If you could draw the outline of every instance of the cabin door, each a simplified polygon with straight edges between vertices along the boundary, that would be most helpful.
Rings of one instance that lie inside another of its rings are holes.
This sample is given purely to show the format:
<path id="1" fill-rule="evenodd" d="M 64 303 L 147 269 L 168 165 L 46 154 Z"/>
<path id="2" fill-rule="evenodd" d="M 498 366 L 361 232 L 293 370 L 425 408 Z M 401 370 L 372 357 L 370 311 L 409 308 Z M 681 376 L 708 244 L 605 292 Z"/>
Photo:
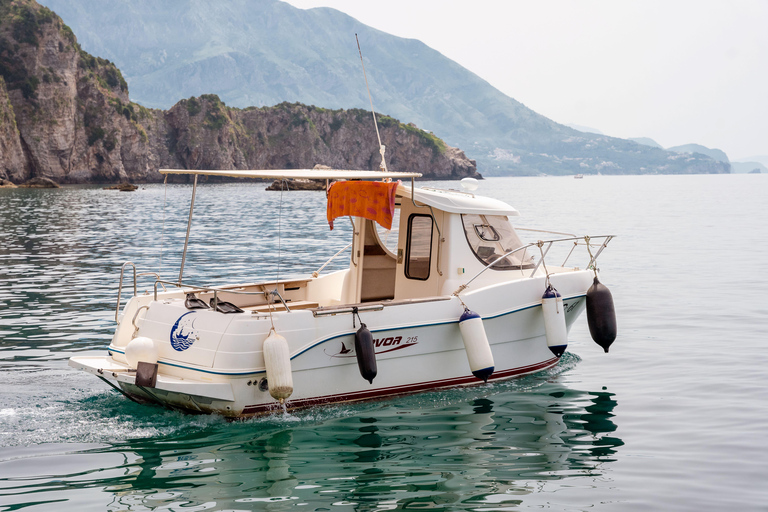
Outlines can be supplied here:
<path id="1" fill-rule="evenodd" d="M 360 253 L 360 302 L 387 300 L 394 298 L 396 275 L 396 256 L 388 251 L 379 238 L 374 221 L 365 219 L 362 223 L 360 237 L 362 244 L 362 249 Z"/>

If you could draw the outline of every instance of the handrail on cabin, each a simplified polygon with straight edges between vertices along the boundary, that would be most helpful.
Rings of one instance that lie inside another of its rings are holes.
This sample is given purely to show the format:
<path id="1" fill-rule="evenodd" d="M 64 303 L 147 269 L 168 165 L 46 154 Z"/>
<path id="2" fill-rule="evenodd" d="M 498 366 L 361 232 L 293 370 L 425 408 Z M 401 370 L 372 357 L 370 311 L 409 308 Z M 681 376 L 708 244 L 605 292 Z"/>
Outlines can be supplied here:
<path id="1" fill-rule="evenodd" d="M 312 277 L 316 278 L 320 275 L 318 274 L 339 255 L 346 250 L 352 246 L 354 242 L 352 242 L 347 245 L 338 251 L 332 256 L 317 270 L 312 273 Z"/>
<path id="2" fill-rule="evenodd" d="M 463 291 L 476 279 L 485 272 L 507 257 L 520 251 L 526 251 L 531 248 L 536 247 L 543 248 L 546 244 L 546 249 L 541 251 L 542 257 L 537 263 L 528 277 L 533 277 L 544 262 L 546 255 L 553 244 L 573 241 L 574 245 L 561 266 L 565 266 L 575 247 L 579 245 L 579 241 L 584 241 L 590 255 L 590 260 L 586 268 L 596 270 L 595 264 L 598 257 L 615 235 L 602 235 L 593 237 L 586 236 L 584 237 L 572 237 L 542 241 L 531 243 L 510 251 L 500 256 L 481 270 L 465 283 L 459 286 L 451 295 L 457 296 Z M 593 245 L 589 242 L 594 239 L 604 239 L 596 253 L 593 256 L 590 247 Z"/>

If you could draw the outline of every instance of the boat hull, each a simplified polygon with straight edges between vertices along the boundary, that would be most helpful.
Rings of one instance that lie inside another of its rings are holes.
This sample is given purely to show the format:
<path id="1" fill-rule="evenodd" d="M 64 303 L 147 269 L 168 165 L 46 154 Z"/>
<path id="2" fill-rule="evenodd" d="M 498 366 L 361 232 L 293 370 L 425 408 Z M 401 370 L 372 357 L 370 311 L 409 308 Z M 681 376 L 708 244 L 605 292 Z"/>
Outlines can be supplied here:
<path id="1" fill-rule="evenodd" d="M 195 413 L 215 413 L 238 419 L 283 409 L 270 395 L 261 346 L 272 327 L 289 341 L 294 391 L 284 404 L 287 410 L 325 404 L 369 400 L 441 388 L 484 384 L 471 373 L 458 322 L 465 304 L 481 315 L 496 367 L 489 382 L 530 374 L 554 366 L 558 360 L 547 347 L 540 297 L 544 280 L 528 279 L 522 282 L 505 283 L 462 295 L 463 304 L 455 295 L 429 299 L 361 305 L 356 315 L 347 307 L 260 313 L 223 314 L 211 310 L 188 311 L 179 297 L 149 301 L 143 311 L 129 301 L 125 311 L 136 311 L 133 324 L 123 321 L 110 346 L 109 355 L 98 357 L 73 357 L 69 365 L 96 375 L 134 399 Z M 135 331 L 154 340 L 159 353 L 157 381 L 152 388 L 136 385 L 136 371 L 129 368 L 123 352 L 131 337 L 124 330 Z M 585 308 L 585 292 L 591 282 L 592 273 L 583 271 L 557 276 L 568 329 Z M 360 375 L 354 350 L 354 334 L 362 320 L 368 326 L 374 339 L 378 374 L 371 384 Z"/>

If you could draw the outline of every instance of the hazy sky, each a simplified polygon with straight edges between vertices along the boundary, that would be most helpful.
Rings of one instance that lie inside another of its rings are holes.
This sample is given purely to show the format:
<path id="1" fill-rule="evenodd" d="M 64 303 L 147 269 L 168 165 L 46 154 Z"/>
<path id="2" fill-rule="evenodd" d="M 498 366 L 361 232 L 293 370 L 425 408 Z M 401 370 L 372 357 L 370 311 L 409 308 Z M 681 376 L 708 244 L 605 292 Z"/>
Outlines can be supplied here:
<path id="1" fill-rule="evenodd" d="M 300 9 L 323 6 L 336 8 L 368 25 L 397 36 L 418 39 L 488 81 L 498 89 L 536 111 L 560 123 L 587 126 L 616 137 L 651 137 L 664 147 L 693 143 L 724 150 L 732 160 L 758 155 L 768 155 L 768 0 L 619 0 L 525 0 L 391 0 L 376 2 L 357 0 L 287 0 Z"/>

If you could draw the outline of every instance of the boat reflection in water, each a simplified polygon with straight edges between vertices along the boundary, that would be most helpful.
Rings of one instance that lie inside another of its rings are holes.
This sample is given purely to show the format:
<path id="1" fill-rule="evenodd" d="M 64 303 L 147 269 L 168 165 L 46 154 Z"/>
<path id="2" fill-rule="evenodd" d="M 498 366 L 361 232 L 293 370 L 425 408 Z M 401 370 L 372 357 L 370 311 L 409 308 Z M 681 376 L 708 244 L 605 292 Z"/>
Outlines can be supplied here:
<path id="1" fill-rule="evenodd" d="M 229 509 L 249 509 L 260 503 L 280 509 L 299 505 L 354 510 L 378 510 L 439 507 L 450 504 L 515 506 L 540 491 L 543 486 L 576 486 L 575 479 L 604 475 L 623 441 L 612 434 L 618 429 L 614 422 L 615 396 L 607 391 L 584 392 L 545 382 L 533 392 L 504 392 L 484 398 L 456 399 L 458 393 L 472 394 L 466 390 L 407 397 L 383 404 L 368 404 L 355 410 L 341 408 L 328 411 L 338 417 L 319 421 L 308 414 L 223 425 L 185 437 L 149 444 L 128 457 L 138 462 L 130 466 L 112 505 L 126 507 L 210 507 Z"/>

